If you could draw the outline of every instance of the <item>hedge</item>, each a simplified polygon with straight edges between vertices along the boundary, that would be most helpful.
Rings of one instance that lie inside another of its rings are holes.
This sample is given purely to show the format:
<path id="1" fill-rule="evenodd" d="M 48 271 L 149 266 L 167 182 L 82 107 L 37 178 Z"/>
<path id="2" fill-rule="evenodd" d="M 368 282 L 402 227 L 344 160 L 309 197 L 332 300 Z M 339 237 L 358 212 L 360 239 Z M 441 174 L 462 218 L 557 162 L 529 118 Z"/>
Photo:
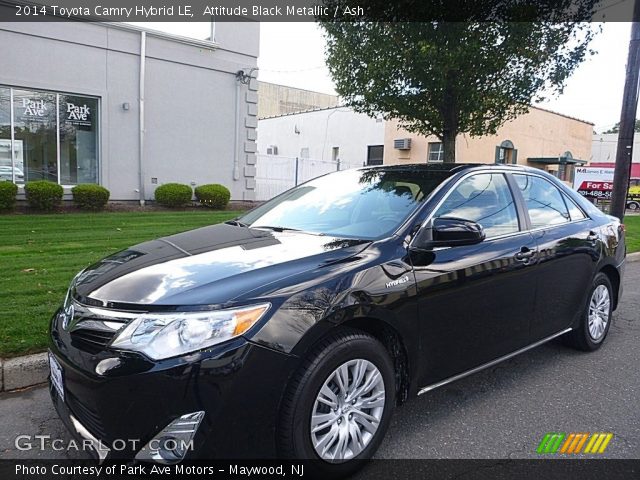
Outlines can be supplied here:
<path id="1" fill-rule="evenodd" d="M 98 211 L 104 209 L 110 197 L 110 193 L 108 189 L 96 184 L 81 184 L 72 188 L 73 201 L 75 205 L 81 209 L 86 210 Z"/>
<path id="2" fill-rule="evenodd" d="M 225 186 L 218 184 L 207 184 L 196 187 L 195 192 L 195 196 L 201 205 L 216 209 L 224 209 L 230 200 L 230 191 Z"/>
<path id="3" fill-rule="evenodd" d="M 193 193 L 192 189 L 189 185 L 176 183 L 167 183 L 156 188 L 155 193 L 155 199 L 158 204 L 168 207 L 174 208 L 183 206 L 191 202 Z"/>
<path id="4" fill-rule="evenodd" d="M 34 209 L 44 211 L 52 211 L 59 207 L 61 203 L 64 191 L 62 186 L 52 182 L 44 180 L 27 182 L 24 187 L 28 206 Z"/>
<path id="5" fill-rule="evenodd" d="M 17 185 L 9 181 L 0 181 L 0 211 L 11 211 L 15 206 L 18 189 Z"/>

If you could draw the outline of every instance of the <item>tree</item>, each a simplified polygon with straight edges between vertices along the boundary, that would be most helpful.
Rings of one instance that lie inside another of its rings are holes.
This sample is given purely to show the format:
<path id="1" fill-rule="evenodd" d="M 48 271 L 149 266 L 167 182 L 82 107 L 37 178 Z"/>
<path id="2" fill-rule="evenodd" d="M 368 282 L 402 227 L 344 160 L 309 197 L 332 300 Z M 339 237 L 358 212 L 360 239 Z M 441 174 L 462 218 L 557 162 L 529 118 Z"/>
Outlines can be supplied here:
<path id="1" fill-rule="evenodd" d="M 620 122 L 617 122 L 615 125 L 608 130 L 603 132 L 603 134 L 615 134 L 619 133 L 620 126 Z M 640 119 L 636 119 L 635 122 L 634 129 L 635 133 L 640 132 Z"/>
<path id="2" fill-rule="evenodd" d="M 434 135 L 443 141 L 445 162 L 455 162 L 455 139 L 459 133 L 468 133 L 472 136 L 495 134 L 498 128 L 507 121 L 527 112 L 531 103 L 562 91 L 566 80 L 590 52 L 588 44 L 596 32 L 588 23 L 570 22 L 557 23 L 541 22 L 452 22 L 396 23 L 376 21 L 366 22 L 321 21 L 327 41 L 326 59 L 338 93 L 354 110 L 373 116 L 381 114 L 387 119 L 396 118 L 404 129 L 424 135 Z"/>

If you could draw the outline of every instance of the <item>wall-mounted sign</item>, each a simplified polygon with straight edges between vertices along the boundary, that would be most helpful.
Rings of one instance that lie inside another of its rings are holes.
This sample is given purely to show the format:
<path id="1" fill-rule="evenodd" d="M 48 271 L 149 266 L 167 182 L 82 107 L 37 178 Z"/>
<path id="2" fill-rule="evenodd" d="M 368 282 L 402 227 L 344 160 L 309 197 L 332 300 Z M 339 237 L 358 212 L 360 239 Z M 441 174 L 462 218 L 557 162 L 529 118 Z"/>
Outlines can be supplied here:
<path id="1" fill-rule="evenodd" d="M 595 199 L 611 199 L 611 196 L 613 188 L 614 168 L 592 167 L 575 167 L 575 173 L 573 187 L 577 192 L 583 196 Z"/>

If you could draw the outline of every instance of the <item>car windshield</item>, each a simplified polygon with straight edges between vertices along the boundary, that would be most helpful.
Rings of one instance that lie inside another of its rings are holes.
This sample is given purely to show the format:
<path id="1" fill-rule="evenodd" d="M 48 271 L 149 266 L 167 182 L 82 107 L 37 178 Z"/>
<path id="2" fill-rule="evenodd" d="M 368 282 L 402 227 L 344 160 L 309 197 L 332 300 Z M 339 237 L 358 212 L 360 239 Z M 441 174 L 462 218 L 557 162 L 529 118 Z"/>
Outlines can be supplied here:
<path id="1" fill-rule="evenodd" d="M 440 170 L 379 169 L 374 168 L 338 172 L 314 179 L 282 194 L 238 219 L 237 222 L 252 228 L 267 228 L 277 230 L 296 230 L 345 238 L 371 240 L 384 237 L 394 232 L 417 207 L 451 172 Z"/>

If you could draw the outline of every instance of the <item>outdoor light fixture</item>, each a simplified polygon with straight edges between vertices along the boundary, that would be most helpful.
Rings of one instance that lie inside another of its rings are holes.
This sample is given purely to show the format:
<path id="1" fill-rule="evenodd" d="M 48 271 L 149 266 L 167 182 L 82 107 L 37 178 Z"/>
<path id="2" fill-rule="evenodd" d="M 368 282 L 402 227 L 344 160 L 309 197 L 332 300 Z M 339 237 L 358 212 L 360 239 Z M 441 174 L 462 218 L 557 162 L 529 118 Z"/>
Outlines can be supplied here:
<path id="1" fill-rule="evenodd" d="M 125 111 L 131 110 L 130 109 L 130 103 L 126 102 L 125 101 L 122 105 L 122 109 Z"/>

